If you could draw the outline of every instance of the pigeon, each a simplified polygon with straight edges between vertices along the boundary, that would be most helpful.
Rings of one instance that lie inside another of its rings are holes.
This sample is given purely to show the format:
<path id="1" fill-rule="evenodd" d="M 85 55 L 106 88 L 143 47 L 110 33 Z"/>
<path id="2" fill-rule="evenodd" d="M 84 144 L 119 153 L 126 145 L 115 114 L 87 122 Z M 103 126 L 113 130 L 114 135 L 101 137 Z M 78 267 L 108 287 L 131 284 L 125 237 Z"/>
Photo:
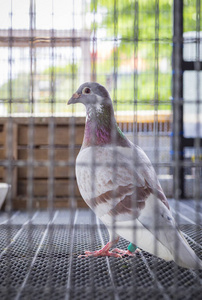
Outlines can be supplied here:
<path id="1" fill-rule="evenodd" d="M 139 248 L 167 261 L 174 261 L 178 265 L 185 268 L 196 269 L 202 269 L 202 262 L 191 248 L 178 227 L 172 215 L 168 202 L 159 182 L 154 169 L 149 159 L 142 149 L 130 141 L 119 128 L 116 122 L 111 98 L 105 87 L 95 82 L 86 82 L 79 87 L 69 100 L 67 104 L 83 103 L 86 108 L 86 121 L 83 142 L 79 153 L 76 159 L 76 176 L 77 182 L 81 195 L 89 207 L 94 211 L 97 216 L 106 226 L 109 232 L 109 241 L 102 249 L 93 251 L 85 251 L 84 257 L 110 256 L 115 257 L 122 257 L 126 255 L 137 255 Z M 115 248 L 110 251 L 116 244 L 121 237 L 130 242 L 127 250 Z"/>

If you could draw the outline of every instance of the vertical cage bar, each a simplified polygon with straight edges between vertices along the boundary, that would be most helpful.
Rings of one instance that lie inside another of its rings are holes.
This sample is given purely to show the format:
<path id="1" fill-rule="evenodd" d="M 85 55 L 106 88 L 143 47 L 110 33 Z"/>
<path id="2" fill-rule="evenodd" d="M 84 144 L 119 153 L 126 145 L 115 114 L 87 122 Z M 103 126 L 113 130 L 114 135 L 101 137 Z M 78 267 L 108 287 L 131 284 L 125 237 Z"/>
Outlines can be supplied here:
<path id="1" fill-rule="evenodd" d="M 113 101 L 114 113 L 117 113 L 117 88 L 118 68 L 118 46 L 117 42 L 118 36 L 118 0 L 114 0 L 113 7 L 113 22 L 114 20 L 113 27 Z M 116 189 L 115 188 L 117 181 L 117 163 L 118 165 L 117 157 L 116 146 L 115 146 L 117 142 L 117 138 L 115 130 L 112 128 L 110 128 L 112 136 L 112 138 L 111 142 L 113 146 L 113 159 L 112 163 L 113 177 L 112 175 L 113 181 L 113 189 Z M 116 216 L 113 216 L 111 233 L 112 236 L 109 237 L 113 240 L 114 240 L 116 236 L 116 225 L 117 227 L 116 220 Z M 115 197 L 116 197 L 114 190 L 113 190 L 112 201 L 115 201 Z"/>
<path id="2" fill-rule="evenodd" d="M 8 106 L 8 119 L 6 129 L 6 146 L 7 154 L 6 152 L 7 167 L 6 171 L 7 171 L 6 177 L 7 183 L 11 185 L 11 189 L 9 189 L 8 194 L 6 206 L 5 208 L 9 219 L 8 224 L 10 224 L 11 220 L 11 216 L 13 207 L 12 198 L 12 172 L 13 168 L 12 163 L 13 159 L 12 154 L 13 133 L 12 126 L 13 128 L 12 109 L 13 100 L 12 85 L 13 74 L 12 72 L 13 44 L 13 37 L 12 39 L 13 31 L 13 4 L 12 0 L 11 0 L 10 23 L 9 33 L 8 48 L 8 63 L 9 67 L 8 76 L 8 83 L 9 81 L 8 88 L 9 101 Z M 8 292 L 9 290 L 9 280 L 11 273 L 11 256 L 10 247 L 8 250 L 9 255 L 7 256 L 6 267 L 7 276 L 6 281 L 6 286 Z M 11 238 L 12 235 L 10 226 L 8 226 L 7 231 L 6 237 L 7 239 L 7 246 L 10 242 Z"/>
<path id="3" fill-rule="evenodd" d="M 114 112 L 117 112 L 117 88 L 118 70 L 118 0 L 114 0 L 114 14 L 113 16 L 114 24 L 113 28 L 114 32 L 114 38 L 113 61 L 113 85 L 113 102 Z"/>
<path id="4" fill-rule="evenodd" d="M 92 7 L 94 8 L 92 9 L 93 15 L 93 27 L 92 31 L 93 35 L 92 46 L 91 75 L 91 79 L 93 82 L 97 80 L 97 58 L 98 60 L 97 51 L 98 47 L 97 34 L 97 17 L 96 19 L 98 12 L 98 4 L 96 0 L 93 0 Z M 91 187 L 91 199 L 94 199 L 96 186 L 95 177 L 97 164 L 95 152 L 96 132 L 96 127 L 95 120 L 93 120 L 92 127 L 92 148 L 90 161 L 89 165 L 91 169 L 90 175 Z M 91 221 L 91 225 L 90 229 L 91 233 L 90 238 L 90 245 L 94 250 L 96 244 L 95 237 L 97 228 L 96 223 L 96 219 L 95 215 L 92 210 L 90 214 Z M 90 271 L 93 276 L 93 277 L 90 283 L 90 288 L 92 295 L 94 295 L 95 285 L 95 278 L 94 276 L 96 271 L 93 263 L 91 259 L 90 266 Z"/>
<path id="5" fill-rule="evenodd" d="M 154 68 L 154 124 L 153 128 L 154 142 L 154 157 L 155 168 L 158 176 L 159 170 L 159 141 L 158 122 L 158 118 L 159 96 L 159 0 L 155 0 L 155 41 Z M 155 228 L 155 232 L 158 232 L 160 224 L 159 219 L 160 214 L 159 209 L 158 202 L 156 201 L 152 213 L 156 216 L 155 218 L 155 222 L 154 226 Z M 154 251 L 158 257 L 158 250 L 157 243 L 155 243 L 154 247 Z M 156 278 L 156 272 L 157 264 L 155 264 L 155 270 L 154 274 Z M 155 193 L 155 197 L 157 201 L 157 193 Z M 157 284 L 157 280 L 155 277 L 155 284 Z"/>
<path id="6" fill-rule="evenodd" d="M 97 0 L 92 0 L 93 2 L 93 28 L 92 33 L 93 31 L 92 46 L 92 52 L 91 69 L 91 81 L 96 81 L 97 75 L 96 60 L 97 62 L 97 25 L 96 21 L 97 7 Z"/>
<path id="7" fill-rule="evenodd" d="M 137 107 L 138 99 L 138 52 L 139 30 L 139 2 L 140 1 L 136 0 L 134 4 L 134 70 L 133 75 L 134 85 L 134 89 L 133 110 L 133 126 L 132 124 L 133 140 L 134 144 L 138 144 L 138 130 L 137 119 L 137 115 L 138 105 Z M 136 233 L 137 225 L 135 216 L 135 212 L 137 208 L 137 203 L 135 199 L 137 195 L 137 191 L 135 188 L 134 195 L 134 201 L 132 201 L 133 223 L 131 227 L 133 228 L 129 228 L 129 230 L 133 230 L 133 240 L 137 239 L 136 238 Z M 142 167 L 138 164 L 138 157 L 135 152 L 135 148 L 134 147 L 132 155 L 133 159 L 133 170 L 134 168 L 133 176 L 134 183 L 135 181 L 136 173 L 135 175 L 135 171 Z M 138 275 L 137 269 L 135 267 L 133 270 L 133 294 L 136 298 L 137 296 L 137 284 L 136 279 Z M 137 246 L 139 245 L 134 245 Z"/>
<path id="8" fill-rule="evenodd" d="M 201 95 L 201 91 L 200 74 L 201 70 L 200 65 L 200 55 L 201 57 L 200 49 L 200 45 L 202 42 L 200 38 L 200 33 L 201 27 L 200 29 L 201 15 L 201 0 L 196 0 L 196 60 L 195 67 L 197 72 L 196 79 L 196 89 L 197 87 L 196 96 L 196 130 L 196 138 L 194 139 L 195 157 L 195 173 L 194 186 L 193 188 L 194 190 L 195 206 L 197 229 L 200 230 L 200 201 L 201 197 L 200 192 L 201 176 L 200 171 L 202 174 L 202 166 L 200 166 L 200 162 L 202 161 L 202 157 L 200 160 L 201 146 L 202 148 L 201 141 L 201 136 L 202 134 L 201 129 L 200 118 L 200 114 L 202 114 L 202 105 L 200 97 Z"/>
<path id="9" fill-rule="evenodd" d="M 28 176 L 27 181 L 27 198 L 26 207 L 28 215 L 28 234 L 27 238 L 29 241 L 29 250 L 30 254 L 33 246 L 32 232 L 32 216 L 34 195 L 34 135 L 35 131 L 34 118 L 33 114 L 34 114 L 35 95 L 34 94 L 34 85 L 36 70 L 36 55 L 34 43 L 36 23 L 36 13 L 35 0 L 30 0 L 29 15 L 29 28 L 30 46 L 29 50 L 30 58 L 30 82 L 29 89 L 30 87 L 29 100 L 29 119 L 27 125 L 27 145 L 28 159 L 27 172 Z M 31 257 L 29 257 L 29 262 L 31 265 Z"/>
<path id="10" fill-rule="evenodd" d="M 184 197 L 184 180 L 183 157 L 183 75 L 182 71 L 183 55 L 183 1 L 174 0 L 173 5 L 173 42 L 172 65 L 172 80 L 173 114 L 172 137 L 172 144 L 173 176 L 173 195 L 175 200 L 177 200 L 175 203 L 175 209 L 176 213 L 175 217 L 177 224 L 179 221 L 179 202 L 178 200 Z M 175 293 L 177 294 L 177 283 L 175 281 L 174 286 Z M 175 265 L 174 272 L 176 278 L 177 276 L 177 265 Z M 178 249 L 178 241 L 179 240 L 175 239 L 175 248 Z"/>
<path id="11" fill-rule="evenodd" d="M 51 38 L 50 53 L 50 59 L 51 71 L 49 75 L 50 75 L 50 98 L 49 103 L 51 112 L 50 115 L 48 122 L 48 158 L 49 162 L 48 173 L 48 209 L 50 214 L 50 218 L 53 218 L 52 217 L 54 206 L 54 160 L 55 146 L 54 142 L 55 138 L 55 119 L 54 115 L 55 109 L 55 44 L 54 33 L 53 20 L 54 16 L 53 7 L 53 0 L 52 1 L 52 28 L 50 31 Z"/>
<path id="12" fill-rule="evenodd" d="M 173 176 L 174 180 L 173 189 L 173 194 L 175 199 L 184 198 L 184 186 L 183 153 L 183 86 L 182 82 L 183 78 L 182 70 L 183 54 L 183 1 L 174 0 L 173 5 L 173 48 L 172 67 L 173 71 L 172 82 L 173 106 L 173 117 L 172 140 L 172 155 L 174 166 L 173 170 L 174 172 Z"/>
<path id="13" fill-rule="evenodd" d="M 53 277 L 53 259 L 54 261 L 53 252 L 53 236 L 54 224 L 50 221 L 54 219 L 54 187 L 55 183 L 54 172 L 54 165 L 55 143 L 54 145 L 55 139 L 55 119 L 54 115 L 55 111 L 55 48 L 54 25 L 54 0 L 52 0 L 51 3 L 52 8 L 51 11 L 51 23 L 52 21 L 50 32 L 50 39 L 51 41 L 49 51 L 49 59 L 51 68 L 50 77 L 50 81 L 49 85 L 50 93 L 49 103 L 50 107 L 50 115 L 48 121 L 48 179 L 48 183 L 47 181 L 48 189 L 48 197 L 47 201 L 49 216 L 49 227 L 50 233 L 48 236 L 48 245 L 49 245 L 47 250 L 49 254 L 48 271 L 47 269 L 48 274 L 49 282 L 51 282 Z M 52 286 L 49 284 L 48 288 L 50 297 L 51 297 L 53 290 Z"/>
<path id="14" fill-rule="evenodd" d="M 75 189 L 75 184 L 74 186 L 75 180 L 75 168 L 74 166 L 75 158 L 76 142 L 75 144 L 76 126 L 75 118 L 73 115 L 74 109 L 74 105 L 72 105 L 72 115 L 69 119 L 69 134 L 67 137 L 69 140 L 69 146 L 68 150 L 69 154 L 69 169 L 68 173 L 69 183 L 68 191 L 69 193 L 69 197 L 68 199 L 69 205 L 68 205 L 73 214 L 78 204 L 76 200 Z M 75 55 L 75 10 L 75 4 L 74 0 L 72 0 L 73 11 L 72 28 L 72 37 L 71 41 L 72 53 L 71 59 L 72 59 L 71 89 L 72 95 L 75 91 L 75 87 L 76 89 L 75 83 L 76 75 L 75 64 L 76 60 Z M 73 222 L 73 219 L 71 219 L 71 222 Z"/>
<path id="15" fill-rule="evenodd" d="M 138 130 L 137 119 L 137 115 L 138 91 L 138 49 L 139 29 L 139 1 L 137 0 L 135 1 L 134 10 L 134 70 L 133 74 L 134 80 L 134 91 L 133 110 L 134 114 L 133 115 L 133 129 L 132 127 L 133 135 L 133 140 L 135 144 L 138 139 L 138 134 L 137 136 Z"/>
<path id="16" fill-rule="evenodd" d="M 29 110 L 30 116 L 28 122 L 28 146 L 27 144 L 28 150 L 28 167 L 27 165 L 28 170 L 27 171 L 28 175 L 27 194 L 28 198 L 27 203 L 27 210 L 30 216 L 33 208 L 33 195 L 34 185 L 33 187 L 34 179 L 34 132 L 35 134 L 34 125 L 34 105 L 35 101 L 34 96 L 34 92 L 35 68 L 36 55 L 35 51 L 34 42 L 34 38 L 35 32 L 34 34 L 35 24 L 35 2 L 34 0 L 30 0 L 30 12 L 29 10 L 30 26 L 29 30 L 30 38 L 30 86 L 29 84 L 30 90 L 29 95 L 30 99 L 29 102 Z"/>

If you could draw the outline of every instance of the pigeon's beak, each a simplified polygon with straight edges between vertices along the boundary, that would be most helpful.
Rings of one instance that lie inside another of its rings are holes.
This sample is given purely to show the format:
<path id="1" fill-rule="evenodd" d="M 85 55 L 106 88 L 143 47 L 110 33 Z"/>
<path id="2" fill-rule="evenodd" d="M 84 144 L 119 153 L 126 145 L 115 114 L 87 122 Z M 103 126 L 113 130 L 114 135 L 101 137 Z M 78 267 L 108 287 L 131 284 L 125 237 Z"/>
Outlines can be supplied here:
<path id="1" fill-rule="evenodd" d="M 69 100 L 67 104 L 67 105 L 72 104 L 79 103 L 80 102 L 79 99 L 81 96 L 81 94 L 76 93 L 75 92 Z"/>

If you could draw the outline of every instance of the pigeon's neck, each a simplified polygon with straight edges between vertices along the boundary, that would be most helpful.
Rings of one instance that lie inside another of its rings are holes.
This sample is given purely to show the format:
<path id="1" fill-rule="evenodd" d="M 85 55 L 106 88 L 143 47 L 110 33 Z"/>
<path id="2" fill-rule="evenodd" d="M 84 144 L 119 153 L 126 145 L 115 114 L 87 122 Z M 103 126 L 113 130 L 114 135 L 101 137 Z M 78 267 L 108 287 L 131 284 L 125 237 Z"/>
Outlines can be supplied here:
<path id="1" fill-rule="evenodd" d="M 124 135 L 117 125 L 114 115 L 114 112 L 112 106 L 101 106 L 96 108 L 91 106 L 92 107 L 87 108 L 87 113 L 85 129 L 84 138 L 82 147 L 84 148 L 92 146 L 102 146 L 109 145 L 113 144 L 125 147 L 129 147 L 130 145 L 128 139 Z"/>

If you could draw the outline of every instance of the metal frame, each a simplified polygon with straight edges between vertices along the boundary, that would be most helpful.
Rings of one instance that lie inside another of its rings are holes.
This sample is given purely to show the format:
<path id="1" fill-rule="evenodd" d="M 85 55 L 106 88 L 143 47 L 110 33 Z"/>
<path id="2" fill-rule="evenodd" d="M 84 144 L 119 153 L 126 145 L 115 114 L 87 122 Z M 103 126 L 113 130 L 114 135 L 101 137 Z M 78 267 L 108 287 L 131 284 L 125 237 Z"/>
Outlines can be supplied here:
<path id="1" fill-rule="evenodd" d="M 196 138 L 188 138 L 184 137 L 183 110 L 183 77 L 184 71 L 192 71 L 190 70 L 200 71 L 202 68 L 202 61 L 184 61 L 183 58 L 183 4 L 184 6 L 183 0 L 174 0 L 173 5 L 173 48 L 172 67 L 173 71 L 172 82 L 173 108 L 173 125 L 172 152 L 174 164 L 174 193 L 175 199 L 181 198 L 185 198 L 185 185 L 184 158 L 184 151 L 185 147 L 194 147 Z M 198 147 L 202 147 L 202 138 L 197 137 L 198 143 Z"/>

